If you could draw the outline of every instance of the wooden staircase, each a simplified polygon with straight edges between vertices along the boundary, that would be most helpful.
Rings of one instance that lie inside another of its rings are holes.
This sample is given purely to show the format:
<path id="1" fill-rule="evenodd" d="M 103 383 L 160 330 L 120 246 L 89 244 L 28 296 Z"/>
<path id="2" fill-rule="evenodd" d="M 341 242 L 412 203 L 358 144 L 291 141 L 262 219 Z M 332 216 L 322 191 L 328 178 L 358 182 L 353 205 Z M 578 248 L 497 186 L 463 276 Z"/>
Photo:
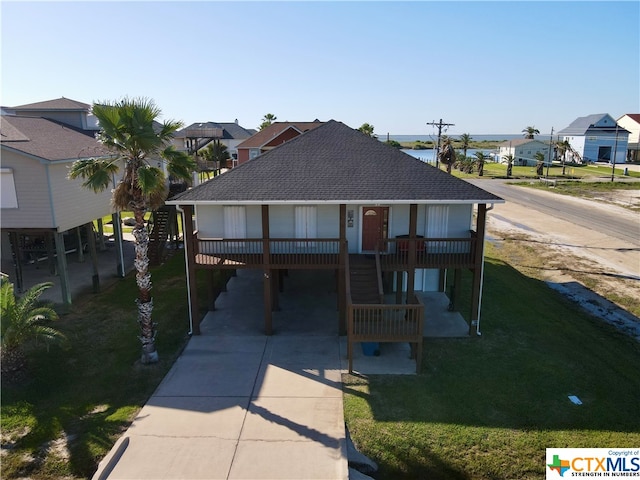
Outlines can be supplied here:
<path id="1" fill-rule="evenodd" d="M 363 255 L 351 255 L 349 260 L 351 299 L 354 304 L 378 304 L 382 303 L 379 293 L 378 286 L 378 282 L 375 258 L 369 258 Z"/>
<path id="2" fill-rule="evenodd" d="M 149 241 L 148 254 L 150 265 L 158 265 L 163 261 L 165 254 L 165 247 L 171 231 L 171 223 L 175 217 L 175 206 L 169 206 L 165 205 L 152 212 L 153 227 L 149 235 Z"/>

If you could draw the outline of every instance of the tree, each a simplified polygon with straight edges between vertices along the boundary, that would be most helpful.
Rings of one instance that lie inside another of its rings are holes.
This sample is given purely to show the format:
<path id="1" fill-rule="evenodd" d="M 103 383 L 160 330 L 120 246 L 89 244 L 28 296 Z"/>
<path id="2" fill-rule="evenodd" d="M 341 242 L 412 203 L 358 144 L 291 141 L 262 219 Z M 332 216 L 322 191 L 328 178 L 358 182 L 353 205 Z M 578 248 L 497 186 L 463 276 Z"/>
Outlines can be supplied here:
<path id="1" fill-rule="evenodd" d="M 375 138 L 377 137 L 374 133 L 374 126 L 367 123 L 363 123 L 358 129 L 358 131 L 359 131 L 370 137 Z"/>
<path id="2" fill-rule="evenodd" d="M 68 340 L 62 333 L 47 324 L 58 319 L 58 315 L 51 305 L 40 301 L 39 297 L 45 290 L 54 285 L 50 282 L 41 283 L 31 287 L 21 298 L 16 298 L 13 284 L 5 277 L 1 277 L 0 282 L 0 330 L 1 334 L 0 353 L 0 361 L 2 374 L 12 376 L 22 369 L 26 364 L 24 348 L 28 343 L 43 341 L 47 347 L 51 344 L 67 346 Z"/>
<path id="3" fill-rule="evenodd" d="M 502 158 L 507 161 L 507 178 L 511 178 L 512 172 L 514 157 L 512 154 L 509 154 L 502 157 Z"/>
<path id="4" fill-rule="evenodd" d="M 460 135 L 460 139 L 461 145 L 463 151 L 463 155 L 466 159 L 467 154 L 472 138 L 469 134 L 465 133 L 465 134 Z"/>
<path id="5" fill-rule="evenodd" d="M 475 153 L 477 168 L 478 166 L 478 174 L 479 176 L 483 176 L 484 163 L 491 157 L 483 152 L 480 151 Z"/>
<path id="6" fill-rule="evenodd" d="M 537 162 L 536 167 L 536 174 L 540 176 L 544 175 L 543 174 L 543 170 L 545 161 L 545 154 L 539 151 L 535 153 L 534 158 L 535 158 Z"/>
<path id="7" fill-rule="evenodd" d="M 538 129 L 537 129 L 533 126 L 527 126 L 526 128 L 521 131 L 525 133 L 525 135 L 524 135 L 526 139 L 534 139 L 535 135 L 541 134 L 540 133 Z"/>
<path id="8" fill-rule="evenodd" d="M 212 162 L 213 166 L 214 178 L 219 173 L 222 168 L 226 166 L 226 162 L 231 158 L 226 145 L 223 144 L 217 139 L 199 152 L 206 162 Z"/>
<path id="9" fill-rule="evenodd" d="M 441 150 L 438 154 L 440 162 L 446 165 L 447 173 L 451 173 L 452 167 L 456 159 L 456 154 L 449 137 L 445 136 L 442 144 Z"/>
<path id="10" fill-rule="evenodd" d="M 169 144 L 176 131 L 183 126 L 181 122 L 168 120 L 160 124 L 156 120 L 162 113 L 152 100 L 141 98 L 132 99 L 126 98 L 119 101 L 93 104 L 93 113 L 98 120 L 101 129 L 96 138 L 116 154 L 110 159 L 87 159 L 74 162 L 69 173 L 70 178 L 83 178 L 83 186 L 98 192 L 108 188 L 113 175 L 123 168 L 123 175 L 113 191 L 112 204 L 117 211 L 133 210 L 135 225 L 132 232 L 135 240 L 135 262 L 138 297 L 136 301 L 138 309 L 138 321 L 141 331 L 139 338 L 142 344 L 142 363 L 156 363 L 158 359 L 155 343 L 156 325 L 152 320 L 153 303 L 151 294 L 152 284 L 149 270 L 148 247 L 149 237 L 144 217 L 149 209 L 155 209 L 163 205 L 168 192 L 163 171 L 150 163 L 151 159 L 164 158 L 168 172 L 172 177 L 188 180 L 196 166 L 194 160 L 184 152 L 179 152 Z"/>
<path id="11" fill-rule="evenodd" d="M 271 125 L 277 118 L 276 116 L 270 113 L 268 113 L 263 117 L 262 122 L 259 127 L 259 130 L 262 130 L 267 127 Z"/>

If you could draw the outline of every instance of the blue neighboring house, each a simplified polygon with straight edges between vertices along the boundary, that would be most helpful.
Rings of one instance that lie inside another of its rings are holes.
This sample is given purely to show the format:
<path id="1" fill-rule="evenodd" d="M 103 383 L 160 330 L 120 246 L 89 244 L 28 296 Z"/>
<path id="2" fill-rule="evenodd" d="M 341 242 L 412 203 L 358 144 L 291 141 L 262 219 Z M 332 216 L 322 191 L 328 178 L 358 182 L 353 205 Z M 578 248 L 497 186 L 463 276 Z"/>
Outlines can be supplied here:
<path id="1" fill-rule="evenodd" d="M 628 140 L 630 132 L 618 125 L 615 119 L 608 114 L 593 114 L 577 118 L 566 128 L 558 132 L 558 136 L 564 141 L 568 141 L 573 149 L 579 156 L 567 152 L 567 161 L 588 162 L 626 163 Z"/>

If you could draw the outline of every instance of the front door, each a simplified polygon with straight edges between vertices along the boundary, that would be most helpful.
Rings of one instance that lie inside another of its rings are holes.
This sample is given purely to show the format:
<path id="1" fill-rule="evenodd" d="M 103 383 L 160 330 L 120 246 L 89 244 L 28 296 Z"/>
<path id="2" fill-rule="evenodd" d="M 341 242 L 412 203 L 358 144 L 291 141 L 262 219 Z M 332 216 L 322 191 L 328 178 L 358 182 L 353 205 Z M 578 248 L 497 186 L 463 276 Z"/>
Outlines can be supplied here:
<path id="1" fill-rule="evenodd" d="M 364 251 L 375 251 L 379 240 L 386 239 L 388 234 L 388 217 L 389 207 L 363 207 L 362 249 Z"/>

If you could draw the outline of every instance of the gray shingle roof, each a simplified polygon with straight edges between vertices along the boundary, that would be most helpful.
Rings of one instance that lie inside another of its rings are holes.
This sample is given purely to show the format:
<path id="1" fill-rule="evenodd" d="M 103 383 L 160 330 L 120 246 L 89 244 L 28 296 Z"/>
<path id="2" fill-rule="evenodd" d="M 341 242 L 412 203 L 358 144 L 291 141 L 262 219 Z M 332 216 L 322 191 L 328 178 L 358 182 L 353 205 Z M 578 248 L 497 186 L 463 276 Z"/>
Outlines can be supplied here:
<path id="1" fill-rule="evenodd" d="M 212 203 L 238 203 L 319 202 L 344 203 L 348 202 L 445 203 L 502 203 L 502 199 L 465 181 L 450 175 L 341 123 L 332 120 L 295 138 L 270 151 L 215 178 L 174 197 L 170 200 L 178 204 Z"/>
<path id="2" fill-rule="evenodd" d="M 59 122 L 37 117 L 9 116 L 0 116 L 0 133 L 1 145 L 12 149 L 50 161 L 61 160 L 72 160 L 110 154 L 94 137 L 95 131 L 82 131 Z"/>
<path id="3" fill-rule="evenodd" d="M 606 117 L 610 116 L 604 112 L 600 114 L 594 114 L 578 118 L 572 122 L 569 126 L 561 130 L 556 134 L 563 136 L 583 136 L 589 131 L 610 131 L 615 130 L 616 124 L 614 119 L 611 126 L 595 126 Z M 619 132 L 624 132 L 625 130 L 619 127 Z"/>
<path id="4" fill-rule="evenodd" d="M 61 98 L 12 107 L 15 110 L 39 110 L 37 111 L 46 110 L 79 110 L 88 111 L 92 107 L 88 104 L 63 97 Z"/>

